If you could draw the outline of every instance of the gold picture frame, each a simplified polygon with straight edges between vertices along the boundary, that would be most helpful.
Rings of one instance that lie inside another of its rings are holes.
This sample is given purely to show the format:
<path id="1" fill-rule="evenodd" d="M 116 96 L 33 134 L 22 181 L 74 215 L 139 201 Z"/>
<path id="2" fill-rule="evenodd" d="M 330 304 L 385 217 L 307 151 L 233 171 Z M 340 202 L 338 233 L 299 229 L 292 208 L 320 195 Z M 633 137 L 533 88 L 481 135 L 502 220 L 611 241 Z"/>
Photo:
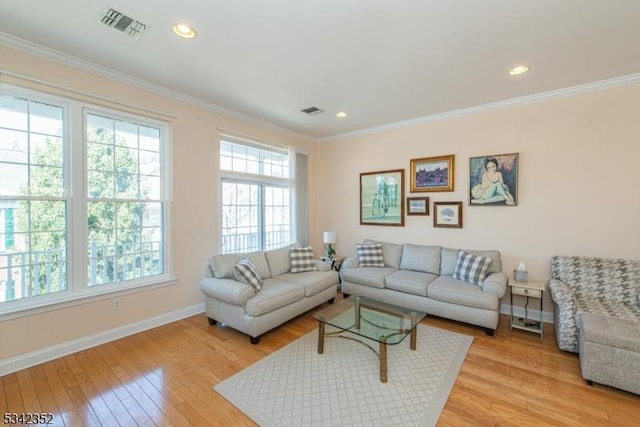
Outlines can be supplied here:
<path id="1" fill-rule="evenodd" d="M 410 160 L 410 172 L 411 176 L 410 183 L 410 192 L 443 192 L 454 191 L 454 170 L 455 154 L 441 156 L 420 158 Z"/>

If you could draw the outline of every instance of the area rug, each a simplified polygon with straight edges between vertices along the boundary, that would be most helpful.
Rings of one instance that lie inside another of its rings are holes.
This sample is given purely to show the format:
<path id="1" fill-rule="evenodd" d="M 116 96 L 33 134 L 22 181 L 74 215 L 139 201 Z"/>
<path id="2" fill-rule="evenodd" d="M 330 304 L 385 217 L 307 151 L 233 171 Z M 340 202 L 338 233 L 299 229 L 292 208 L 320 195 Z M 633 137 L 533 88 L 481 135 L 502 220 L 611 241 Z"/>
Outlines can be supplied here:
<path id="1" fill-rule="evenodd" d="M 418 325 L 417 350 L 409 350 L 409 336 L 401 344 L 388 346 L 388 382 L 384 384 L 379 382 L 379 360 L 373 352 L 362 344 L 347 339 L 327 338 L 324 344 L 324 355 L 317 354 L 317 329 L 216 385 L 214 389 L 260 426 L 428 426 L 435 425 L 446 402 L 472 341 L 471 337 L 424 325 Z"/>

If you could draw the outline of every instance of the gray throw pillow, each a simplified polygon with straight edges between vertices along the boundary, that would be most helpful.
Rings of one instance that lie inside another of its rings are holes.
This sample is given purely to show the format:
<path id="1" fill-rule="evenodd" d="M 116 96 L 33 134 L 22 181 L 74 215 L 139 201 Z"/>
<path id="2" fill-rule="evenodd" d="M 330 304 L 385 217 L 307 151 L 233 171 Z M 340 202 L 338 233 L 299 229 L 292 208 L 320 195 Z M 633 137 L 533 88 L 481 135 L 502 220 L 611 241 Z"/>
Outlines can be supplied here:
<path id="1" fill-rule="evenodd" d="M 309 271 L 313 271 L 317 270 L 314 261 L 314 256 L 312 247 L 292 247 L 289 249 L 290 261 L 290 273 L 294 274 L 297 273 Z"/>
<path id="2" fill-rule="evenodd" d="M 459 251 L 455 269 L 452 277 L 463 281 L 479 285 L 481 285 L 485 278 L 490 265 L 492 261 L 492 258 L 485 257 L 472 254 L 463 251 Z"/>
<path id="3" fill-rule="evenodd" d="M 254 288 L 256 292 L 261 290 L 262 283 L 262 279 L 256 267 L 249 259 L 245 258 L 241 258 L 238 262 L 234 267 L 234 275 L 236 280 L 250 285 Z"/>
<path id="4" fill-rule="evenodd" d="M 385 267 L 383 254 L 382 247 L 382 243 L 376 243 L 372 244 L 356 244 L 358 260 L 359 267 Z"/>

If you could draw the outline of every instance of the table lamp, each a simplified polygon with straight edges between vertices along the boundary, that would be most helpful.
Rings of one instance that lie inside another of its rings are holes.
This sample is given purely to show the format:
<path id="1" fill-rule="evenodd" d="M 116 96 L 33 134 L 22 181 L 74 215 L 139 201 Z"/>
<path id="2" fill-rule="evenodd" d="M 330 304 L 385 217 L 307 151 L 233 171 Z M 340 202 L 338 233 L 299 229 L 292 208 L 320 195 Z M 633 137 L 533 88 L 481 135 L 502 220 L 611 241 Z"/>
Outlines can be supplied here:
<path id="1" fill-rule="evenodd" d="M 332 246 L 332 245 L 336 243 L 337 239 L 337 232 L 335 231 L 325 231 L 323 234 L 323 242 L 327 245 L 325 257 L 332 258 L 335 253 L 335 251 Z"/>

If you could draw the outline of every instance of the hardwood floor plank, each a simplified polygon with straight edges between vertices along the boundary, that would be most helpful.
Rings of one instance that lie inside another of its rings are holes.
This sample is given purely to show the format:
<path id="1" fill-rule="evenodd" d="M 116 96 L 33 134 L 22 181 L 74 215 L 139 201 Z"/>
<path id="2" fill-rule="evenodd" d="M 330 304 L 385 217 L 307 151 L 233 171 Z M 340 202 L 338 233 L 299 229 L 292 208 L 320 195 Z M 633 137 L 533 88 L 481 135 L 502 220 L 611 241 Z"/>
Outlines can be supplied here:
<path id="1" fill-rule="evenodd" d="M 96 347 L 0 378 L 0 409 L 18 413 L 36 409 L 55 411 L 57 425 L 92 427 L 102 425 L 255 426 L 252 421 L 212 389 L 214 385 L 316 328 L 318 323 L 312 318 L 312 310 L 263 335 L 258 345 L 251 345 L 247 336 L 220 324 L 210 326 L 204 314 L 194 316 Z M 601 385 L 587 386 L 580 374 L 579 359 L 576 354 L 559 351 L 555 342 L 552 325 L 545 325 L 545 338 L 522 331 L 510 331 L 504 315 L 494 337 L 487 336 L 483 329 L 429 316 L 423 323 L 473 337 L 473 342 L 438 423 L 442 426 L 577 426 L 640 426 L 640 396 Z"/>

